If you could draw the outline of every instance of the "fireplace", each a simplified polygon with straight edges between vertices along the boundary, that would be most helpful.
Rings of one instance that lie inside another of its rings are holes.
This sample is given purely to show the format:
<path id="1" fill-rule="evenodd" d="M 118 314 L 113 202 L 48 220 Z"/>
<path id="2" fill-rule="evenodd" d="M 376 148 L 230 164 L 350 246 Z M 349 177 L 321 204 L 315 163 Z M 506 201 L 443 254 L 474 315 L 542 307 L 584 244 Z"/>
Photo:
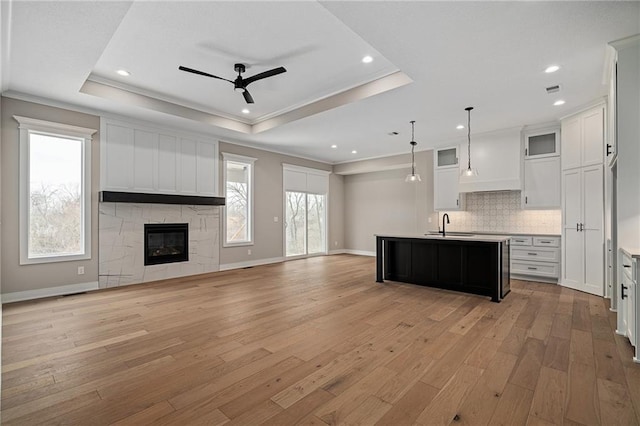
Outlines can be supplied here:
<path id="1" fill-rule="evenodd" d="M 168 263 L 188 261 L 188 223 L 180 223 L 168 224 L 164 223 L 162 224 L 144 224 L 144 231 L 145 235 L 144 244 L 144 265 L 152 265 Z"/>

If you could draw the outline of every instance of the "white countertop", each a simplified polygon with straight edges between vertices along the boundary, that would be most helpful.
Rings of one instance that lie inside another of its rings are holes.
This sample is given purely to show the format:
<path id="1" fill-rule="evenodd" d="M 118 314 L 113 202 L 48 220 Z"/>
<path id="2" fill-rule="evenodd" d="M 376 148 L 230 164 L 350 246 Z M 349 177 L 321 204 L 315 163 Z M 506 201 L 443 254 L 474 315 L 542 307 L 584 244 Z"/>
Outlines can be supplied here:
<path id="1" fill-rule="evenodd" d="M 402 238 L 423 239 L 439 240 L 462 241 L 492 242 L 503 242 L 509 240 L 511 236 L 499 235 L 476 235 L 472 234 L 466 235 L 451 235 L 447 234 L 444 238 L 441 234 L 427 234 L 429 235 L 421 234 L 375 234 L 376 237 Z"/>
<path id="2" fill-rule="evenodd" d="M 629 256 L 633 258 L 640 259 L 640 248 L 626 247 L 620 247 L 621 250 Z"/>
<path id="3" fill-rule="evenodd" d="M 516 233 L 512 232 L 502 232 L 480 231 L 453 231 L 452 229 L 451 234 L 478 235 L 487 235 L 510 236 L 523 236 L 546 237 L 561 237 L 561 234 L 535 233 L 524 233 L 520 232 Z"/>

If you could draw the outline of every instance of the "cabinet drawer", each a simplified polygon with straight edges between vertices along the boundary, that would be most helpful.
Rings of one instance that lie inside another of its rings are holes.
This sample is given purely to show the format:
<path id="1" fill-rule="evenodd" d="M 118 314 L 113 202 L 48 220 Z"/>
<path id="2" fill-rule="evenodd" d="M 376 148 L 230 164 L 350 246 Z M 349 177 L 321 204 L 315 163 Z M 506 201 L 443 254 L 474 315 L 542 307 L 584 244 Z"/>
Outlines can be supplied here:
<path id="1" fill-rule="evenodd" d="M 515 274 L 558 278 L 559 272 L 558 263 L 531 262 L 516 260 L 511 261 L 511 273 Z"/>
<path id="2" fill-rule="evenodd" d="M 532 248 L 512 247 L 511 251 L 511 255 L 512 259 L 527 260 L 531 261 L 558 262 L 560 257 L 559 249 L 549 248 L 550 249 L 538 248 Z"/>
<path id="3" fill-rule="evenodd" d="M 623 274 L 627 276 L 630 281 L 634 281 L 633 272 L 634 266 L 633 259 L 630 257 L 625 254 L 627 253 L 621 252 L 621 263 L 620 267 L 622 268 Z"/>
<path id="4" fill-rule="evenodd" d="M 559 247 L 560 245 L 560 238 L 556 237 L 534 237 L 533 240 L 533 245 L 539 247 Z"/>
<path id="5" fill-rule="evenodd" d="M 532 237 L 528 236 L 520 236 L 516 237 L 511 237 L 511 245 L 514 246 L 531 246 L 532 244 Z"/>

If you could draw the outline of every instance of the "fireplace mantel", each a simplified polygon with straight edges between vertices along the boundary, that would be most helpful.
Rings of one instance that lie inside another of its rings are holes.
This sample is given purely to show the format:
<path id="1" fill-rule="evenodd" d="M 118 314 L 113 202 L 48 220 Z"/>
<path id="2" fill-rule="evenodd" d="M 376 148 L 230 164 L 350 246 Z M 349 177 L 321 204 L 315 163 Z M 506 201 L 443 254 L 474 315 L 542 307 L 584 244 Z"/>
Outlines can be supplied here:
<path id="1" fill-rule="evenodd" d="M 99 191 L 99 202 L 142 203 L 165 204 L 194 205 L 198 205 L 221 206 L 225 205 L 225 197 L 196 196 L 149 193 L 111 191 Z"/>

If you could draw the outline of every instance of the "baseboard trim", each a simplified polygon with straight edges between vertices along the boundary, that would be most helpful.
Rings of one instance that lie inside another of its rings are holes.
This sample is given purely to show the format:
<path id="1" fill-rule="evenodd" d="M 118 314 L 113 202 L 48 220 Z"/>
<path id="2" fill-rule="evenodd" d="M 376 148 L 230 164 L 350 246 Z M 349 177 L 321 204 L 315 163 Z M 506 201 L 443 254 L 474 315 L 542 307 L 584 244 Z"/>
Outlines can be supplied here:
<path id="1" fill-rule="evenodd" d="M 219 270 L 222 271 L 237 269 L 256 266 L 283 262 L 285 260 L 284 257 L 278 257 L 274 258 L 270 258 L 248 261 L 240 262 L 225 264 L 221 264 Z"/>
<path id="2" fill-rule="evenodd" d="M 40 289 L 23 291 L 19 292 L 5 293 L 1 295 L 1 302 L 2 304 L 35 299 L 71 294 L 88 291 L 99 290 L 98 281 L 88 282 Z"/>
<path id="3" fill-rule="evenodd" d="M 346 253 L 345 249 L 338 249 L 334 250 L 330 250 L 328 253 L 328 255 L 329 255 L 345 254 Z"/>
<path id="4" fill-rule="evenodd" d="M 370 256 L 375 257 L 376 255 L 377 254 L 373 251 L 354 250 L 350 249 L 346 249 L 345 248 L 344 253 L 348 254 L 366 256 Z"/>

